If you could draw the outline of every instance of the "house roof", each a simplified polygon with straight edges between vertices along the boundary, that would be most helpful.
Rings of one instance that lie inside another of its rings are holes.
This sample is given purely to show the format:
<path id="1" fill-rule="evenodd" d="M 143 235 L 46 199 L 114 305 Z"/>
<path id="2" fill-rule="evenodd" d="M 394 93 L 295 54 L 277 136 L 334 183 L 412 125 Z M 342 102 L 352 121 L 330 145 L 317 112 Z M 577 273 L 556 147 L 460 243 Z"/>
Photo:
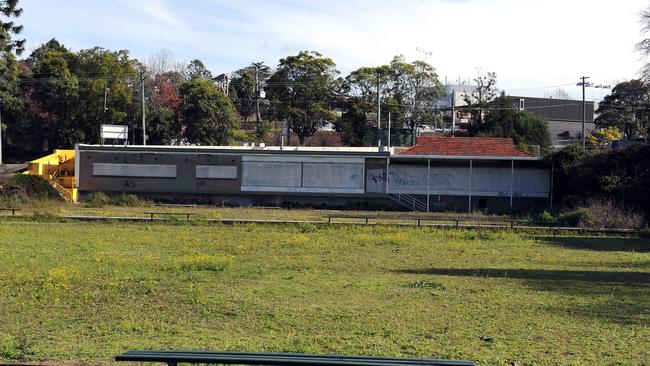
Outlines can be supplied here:
<path id="1" fill-rule="evenodd" d="M 535 156 L 524 151 L 516 147 L 511 138 L 471 137 L 453 137 L 431 136 L 422 136 L 418 138 L 416 145 L 398 152 L 397 155 L 425 155 L 429 156 L 490 157 L 503 157 L 534 158 Z"/>

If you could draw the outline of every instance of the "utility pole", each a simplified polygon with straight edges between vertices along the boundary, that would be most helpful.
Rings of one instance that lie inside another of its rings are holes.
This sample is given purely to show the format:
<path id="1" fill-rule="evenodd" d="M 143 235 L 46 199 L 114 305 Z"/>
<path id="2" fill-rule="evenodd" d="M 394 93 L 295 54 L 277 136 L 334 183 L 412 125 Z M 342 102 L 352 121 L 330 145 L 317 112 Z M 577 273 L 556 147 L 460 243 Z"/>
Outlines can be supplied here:
<path id="1" fill-rule="evenodd" d="M 145 99 L 145 89 L 144 87 L 145 73 L 144 69 L 141 69 L 140 72 L 141 93 L 142 109 L 142 121 L 143 145 L 146 145 L 146 120 Z"/>
<path id="2" fill-rule="evenodd" d="M 452 85 L 451 107 L 451 135 L 454 136 L 455 134 L 455 90 Z"/>
<path id="3" fill-rule="evenodd" d="M 391 142 L 391 113 L 389 110 L 388 115 L 388 128 L 387 145 L 390 150 Z"/>
<path id="4" fill-rule="evenodd" d="M 585 127 L 586 117 L 586 110 L 585 89 L 586 85 L 587 87 L 586 79 L 587 79 L 591 78 L 587 76 L 582 76 L 581 79 L 582 81 L 577 84 L 582 86 L 582 101 L 583 105 L 582 118 L 582 145 L 583 151 L 586 147 Z"/>
<path id="5" fill-rule="evenodd" d="M 259 67 L 256 65 L 254 65 L 255 69 L 255 89 L 256 111 L 256 127 L 259 134 L 260 126 L 260 110 L 259 99 L 260 95 L 259 80 Z"/>
<path id="6" fill-rule="evenodd" d="M 103 111 L 104 113 L 108 111 L 107 102 L 107 93 L 109 89 L 107 84 L 105 85 L 104 96 L 104 107 Z"/>
<path id="7" fill-rule="evenodd" d="M 380 96 L 381 98 L 380 89 L 380 70 L 381 69 L 377 68 L 377 117 L 378 139 L 378 147 L 381 147 L 382 132 L 381 129 L 381 109 Z"/>

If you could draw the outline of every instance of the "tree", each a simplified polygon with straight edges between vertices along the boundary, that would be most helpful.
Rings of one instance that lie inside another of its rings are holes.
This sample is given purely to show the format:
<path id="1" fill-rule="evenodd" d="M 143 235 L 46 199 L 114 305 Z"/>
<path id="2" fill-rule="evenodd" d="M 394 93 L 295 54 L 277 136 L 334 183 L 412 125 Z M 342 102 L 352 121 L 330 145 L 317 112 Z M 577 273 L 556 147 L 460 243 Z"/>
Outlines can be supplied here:
<path id="1" fill-rule="evenodd" d="M 406 63 L 403 56 L 395 56 L 390 65 L 390 85 L 389 90 L 392 101 L 401 107 L 401 113 L 396 113 L 397 121 L 402 120 L 411 132 L 412 142 L 414 144 L 417 130 L 421 125 L 428 124 L 434 124 L 436 120 L 436 116 L 432 108 L 434 102 L 444 95 L 444 90 L 433 67 L 429 64 L 423 61 L 416 61 L 412 63 Z"/>
<path id="2" fill-rule="evenodd" d="M 520 111 L 515 108 L 511 99 L 503 93 L 488 105 L 489 111 L 485 119 L 485 123 L 478 126 L 478 132 L 483 135 L 498 137 L 503 137 L 512 138 L 516 145 L 529 151 L 532 144 L 543 148 L 547 148 L 551 146 L 551 137 L 547 122 L 543 117 L 527 111 Z"/>
<path id="3" fill-rule="evenodd" d="M 617 127 L 612 126 L 610 127 L 602 128 L 595 131 L 586 136 L 590 144 L 596 146 L 606 146 L 610 144 L 614 141 L 620 140 L 623 138 L 623 134 L 621 132 Z"/>
<path id="4" fill-rule="evenodd" d="M 641 12 L 642 34 L 644 38 L 637 44 L 637 49 L 643 56 L 646 60 L 650 55 L 650 37 L 649 39 L 650 31 L 650 5 L 645 10 Z M 650 81 L 650 63 L 646 62 L 642 68 L 641 73 L 645 81 Z"/>
<path id="5" fill-rule="evenodd" d="M 600 128 L 612 127 L 616 127 L 621 130 L 627 139 L 637 138 L 643 136 L 648 130 L 648 111 L 646 110 L 649 102 L 650 89 L 646 83 L 638 79 L 628 81 L 619 83 L 612 89 L 612 93 L 604 98 L 596 112 L 598 116 L 595 120 L 596 126 Z"/>
<path id="6" fill-rule="evenodd" d="M 89 49 L 82 50 L 77 53 L 78 66 L 72 71 L 78 76 L 80 101 L 74 108 L 73 112 L 80 128 L 84 133 L 86 143 L 99 143 L 100 124 L 126 124 L 135 119 L 136 113 L 133 107 L 133 81 L 137 79 L 136 62 L 129 57 L 128 50 L 112 51 L 99 47 Z M 106 97 L 106 102 L 104 105 L 104 97 Z"/>
<path id="7" fill-rule="evenodd" d="M 187 80 L 191 80 L 195 78 L 200 78 L 209 80 L 212 79 L 212 74 L 205 66 L 202 61 L 196 59 L 191 61 L 186 67 L 185 70 L 185 76 Z"/>
<path id="8" fill-rule="evenodd" d="M 362 67 L 350 73 L 345 79 L 342 84 L 342 93 L 346 95 L 341 105 L 344 110 L 343 114 L 336 124 L 336 129 L 340 134 L 342 141 L 346 144 L 352 146 L 369 146 L 376 142 L 377 137 L 375 128 L 370 122 L 374 121 L 376 124 L 377 101 L 377 87 L 378 81 L 382 94 L 382 103 L 387 99 L 386 91 L 391 71 L 388 65 L 376 67 Z M 382 113 L 387 112 L 388 106 L 384 102 L 382 105 Z"/>
<path id="9" fill-rule="evenodd" d="M 31 101 L 31 111 L 49 151 L 49 145 L 59 148 L 71 148 L 77 142 L 84 141 L 85 136 L 83 130 L 79 126 L 75 117 L 75 109 L 78 105 L 79 87 L 79 80 L 72 71 L 70 66 L 76 63 L 76 56 L 68 51 L 47 51 L 41 59 L 37 60 L 33 72 L 33 82 L 28 94 Z"/>
<path id="10" fill-rule="evenodd" d="M 255 115 L 256 122 L 260 122 L 256 126 L 257 136 L 260 140 L 268 131 L 268 124 L 264 123 L 262 116 L 268 116 L 268 101 L 257 101 L 261 98 L 262 85 L 264 85 L 271 75 L 271 69 L 262 62 L 255 62 L 248 66 L 238 70 L 233 73 L 229 86 L 229 95 L 244 123 L 247 123 L 250 116 Z M 256 115 L 258 102 L 260 106 L 260 116 Z"/>
<path id="11" fill-rule="evenodd" d="M 267 83 L 267 95 L 270 101 L 274 118 L 287 121 L 289 128 L 299 137 L 299 143 L 303 145 L 306 138 L 312 135 L 327 122 L 336 122 L 337 115 L 329 109 L 336 101 L 341 82 L 337 77 L 339 73 L 333 60 L 313 51 L 302 51 L 297 55 L 281 59 L 277 70 L 269 79 Z"/>
<path id="12" fill-rule="evenodd" d="M 490 72 L 484 73 L 480 70 L 477 78 L 474 79 L 475 84 L 475 88 L 474 92 L 466 94 L 462 97 L 466 105 L 458 109 L 463 113 L 466 114 L 470 122 L 468 130 L 473 135 L 479 130 L 479 126 L 483 123 L 487 114 L 487 108 L 497 95 L 496 82 L 496 72 Z"/>
<path id="13" fill-rule="evenodd" d="M 18 7 L 18 0 L 0 0 L 0 11 L 4 16 L 8 18 L 8 21 L 0 21 L 0 51 L 5 52 L 14 52 L 18 55 L 21 55 L 24 50 L 25 39 L 17 39 L 19 40 L 12 39 L 12 35 L 17 35 L 21 33 L 23 29 L 23 25 L 16 25 L 13 21 L 9 20 L 13 17 L 19 17 L 22 13 L 23 9 Z"/>
<path id="14" fill-rule="evenodd" d="M 212 81 L 199 78 L 195 78 L 181 84 L 180 92 L 183 102 L 182 109 L 184 128 L 184 136 L 188 142 L 203 145 L 226 145 L 231 142 L 234 130 L 238 125 L 238 121 L 235 115 L 235 109 L 231 102 L 218 88 Z"/>
<path id="15" fill-rule="evenodd" d="M 21 155 L 25 155 L 31 145 L 30 134 L 23 126 L 23 115 L 25 103 L 20 92 L 19 81 L 19 68 L 15 56 L 9 52 L 2 52 L 0 55 L 0 113 L 2 116 L 2 121 L 0 121 L 1 136 L 3 145 L 3 160 L 15 159 Z"/>
<path id="16" fill-rule="evenodd" d="M 571 98 L 569 94 L 566 90 L 562 88 L 558 88 L 553 91 L 553 93 L 551 93 L 545 94 L 545 98 L 547 98 L 565 100 L 571 99 Z"/>

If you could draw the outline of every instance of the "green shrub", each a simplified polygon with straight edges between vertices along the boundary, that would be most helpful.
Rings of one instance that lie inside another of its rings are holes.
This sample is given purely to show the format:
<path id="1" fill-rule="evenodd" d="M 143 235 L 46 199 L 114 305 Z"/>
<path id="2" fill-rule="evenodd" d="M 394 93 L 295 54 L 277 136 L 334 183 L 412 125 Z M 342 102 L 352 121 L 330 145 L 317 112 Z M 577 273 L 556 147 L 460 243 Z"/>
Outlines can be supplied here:
<path id="1" fill-rule="evenodd" d="M 87 206 L 92 207 L 102 207 L 111 203 L 111 200 L 105 193 L 101 192 L 92 192 L 87 196 L 85 197 L 84 202 Z"/>
<path id="2" fill-rule="evenodd" d="M 311 223 L 298 223 L 298 228 L 301 233 L 312 233 L 317 231 L 318 229 L 319 228 L 315 225 Z"/>
<path id="3" fill-rule="evenodd" d="M 132 207 L 142 206 L 142 201 L 136 196 L 137 195 L 124 193 L 122 194 L 114 197 L 110 200 L 112 204 L 119 206 Z"/>
<path id="4" fill-rule="evenodd" d="M 538 221 L 548 222 L 552 222 L 555 221 L 555 216 L 549 212 L 545 210 L 538 216 Z"/>
<path id="5" fill-rule="evenodd" d="M 10 177 L 0 185 L 0 196 L 4 196 L 6 198 L 12 198 L 20 200 L 30 199 L 51 200 L 62 200 L 62 198 L 57 190 L 50 185 L 47 181 L 37 176 L 21 174 L 17 174 Z"/>
<path id="6" fill-rule="evenodd" d="M 578 208 L 578 209 L 561 213 L 558 217 L 558 225 L 569 227 L 588 226 L 591 224 L 592 216 L 590 211 L 586 208 Z"/>
<path id="7" fill-rule="evenodd" d="M 61 218 L 56 214 L 52 212 L 48 211 L 47 211 L 38 210 L 33 212 L 32 216 L 32 220 L 40 222 L 56 222 L 60 220 Z"/>

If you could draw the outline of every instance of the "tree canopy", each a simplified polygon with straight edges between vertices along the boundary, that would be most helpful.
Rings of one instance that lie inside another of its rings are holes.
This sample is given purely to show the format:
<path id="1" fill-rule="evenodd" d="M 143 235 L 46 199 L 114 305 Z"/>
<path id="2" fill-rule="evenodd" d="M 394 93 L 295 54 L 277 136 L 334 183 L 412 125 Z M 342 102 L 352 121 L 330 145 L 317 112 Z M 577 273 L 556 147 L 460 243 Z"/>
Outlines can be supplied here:
<path id="1" fill-rule="evenodd" d="M 204 145 L 226 145 L 231 142 L 234 128 L 236 128 L 239 122 L 235 114 L 235 109 L 231 102 L 212 81 L 199 78 L 194 78 L 181 84 L 180 93 L 184 103 L 182 108 L 184 129 L 183 136 L 189 143 Z"/>
<path id="2" fill-rule="evenodd" d="M 527 111 L 520 111 L 514 107 L 511 99 L 503 93 L 487 105 L 489 112 L 486 116 L 485 123 L 478 126 L 478 133 L 487 136 L 512 138 L 515 144 L 520 147 L 529 150 L 533 146 L 538 146 L 544 149 L 551 146 L 551 137 L 547 122 L 543 117 Z"/>
<path id="3" fill-rule="evenodd" d="M 600 104 L 597 112 L 598 116 L 595 120 L 595 124 L 600 128 L 615 127 L 622 131 L 627 139 L 642 137 L 648 132 L 648 120 L 650 116 L 647 109 L 650 104 L 650 89 L 646 83 L 639 79 L 632 80 L 619 83 L 613 88 L 611 94 L 607 95 Z"/>
<path id="4" fill-rule="evenodd" d="M 338 78 L 339 73 L 333 60 L 315 51 L 302 51 L 298 54 L 281 59 L 276 72 L 269 79 L 267 83 L 267 94 L 275 118 L 286 121 L 290 129 L 298 136 L 300 144 L 304 144 L 306 138 L 312 135 L 327 122 L 335 122 L 338 116 L 331 110 L 336 101 L 341 82 Z"/>

